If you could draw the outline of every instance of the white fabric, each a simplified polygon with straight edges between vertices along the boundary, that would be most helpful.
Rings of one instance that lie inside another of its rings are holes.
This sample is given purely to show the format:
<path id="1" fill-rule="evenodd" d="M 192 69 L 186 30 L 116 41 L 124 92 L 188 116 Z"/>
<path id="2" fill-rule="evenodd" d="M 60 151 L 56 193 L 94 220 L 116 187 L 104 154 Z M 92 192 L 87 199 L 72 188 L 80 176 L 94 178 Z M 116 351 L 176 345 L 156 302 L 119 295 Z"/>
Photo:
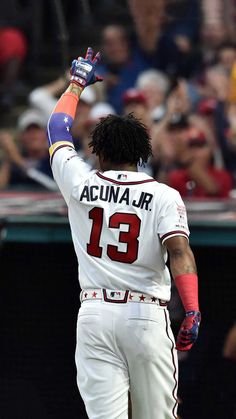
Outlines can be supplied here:
<path id="1" fill-rule="evenodd" d="M 165 263 L 167 259 L 167 252 L 161 241 L 169 236 L 178 235 L 188 236 L 189 232 L 184 204 L 178 192 L 171 188 L 155 181 L 137 184 L 129 184 L 129 182 L 154 180 L 149 176 L 143 173 L 133 172 L 120 172 L 110 171 L 103 174 L 108 180 L 101 178 L 85 164 L 71 147 L 65 147 L 58 150 L 53 157 L 52 166 L 54 177 L 69 207 L 69 218 L 74 246 L 79 264 L 79 275 L 80 285 L 82 289 L 92 288 L 127 289 L 145 293 L 166 301 L 170 300 L 170 275 Z M 104 209 L 99 246 L 101 253 L 101 257 L 95 257 L 88 254 L 88 245 L 91 241 L 91 233 L 94 222 L 89 212 L 95 208 Z M 138 237 L 133 237 L 132 226 L 126 223 L 122 223 L 114 227 L 108 227 L 113 215 L 118 213 L 130 215 L 141 223 Z M 133 255 L 132 251 L 133 246 L 137 247 L 137 258 L 130 263 L 112 260 L 108 249 L 112 247 L 111 252 L 117 252 L 122 258 L 128 250 Z M 107 193 L 108 200 L 96 199 L 92 201 L 82 198 L 82 192 L 86 189 L 91 192 L 91 200 L 103 192 L 103 199 Z M 138 203 L 142 200 L 141 196 L 147 196 L 152 202 L 139 206 L 133 206 L 134 202 Z M 117 204 L 111 198 L 111 186 L 118 195 Z M 131 244 L 127 245 L 127 236 L 130 240 Z M 121 199 L 126 194 L 127 201 Z M 112 182 L 122 182 L 120 185 Z M 130 227 L 131 233 L 126 233 Z"/>
<path id="2" fill-rule="evenodd" d="M 170 327 L 168 311 L 164 308 L 149 304 L 130 303 L 124 304 L 107 303 L 96 301 L 87 301 L 82 303 L 78 316 L 76 357 L 77 373 L 77 381 L 80 392 L 85 404 L 89 419 L 128 419 L 128 389 L 130 389 L 132 402 L 132 419 L 171 419 L 176 418 L 177 401 L 176 397 L 178 376 L 177 359 L 173 336 Z"/>

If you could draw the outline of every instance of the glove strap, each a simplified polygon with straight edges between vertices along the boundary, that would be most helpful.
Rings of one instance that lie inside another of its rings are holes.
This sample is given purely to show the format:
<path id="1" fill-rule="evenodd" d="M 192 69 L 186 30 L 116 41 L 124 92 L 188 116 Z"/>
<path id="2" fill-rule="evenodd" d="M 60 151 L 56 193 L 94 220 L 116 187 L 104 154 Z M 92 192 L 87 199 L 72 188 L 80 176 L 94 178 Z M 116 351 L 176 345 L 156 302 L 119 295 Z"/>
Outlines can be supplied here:
<path id="1" fill-rule="evenodd" d="M 201 315 L 200 311 L 189 311 L 185 313 L 185 316 L 188 317 L 194 316 L 201 317 Z"/>
<path id="2" fill-rule="evenodd" d="M 73 75 L 73 76 L 70 77 L 70 83 L 74 83 L 83 88 L 83 90 L 86 84 L 86 80 L 78 76 Z"/>

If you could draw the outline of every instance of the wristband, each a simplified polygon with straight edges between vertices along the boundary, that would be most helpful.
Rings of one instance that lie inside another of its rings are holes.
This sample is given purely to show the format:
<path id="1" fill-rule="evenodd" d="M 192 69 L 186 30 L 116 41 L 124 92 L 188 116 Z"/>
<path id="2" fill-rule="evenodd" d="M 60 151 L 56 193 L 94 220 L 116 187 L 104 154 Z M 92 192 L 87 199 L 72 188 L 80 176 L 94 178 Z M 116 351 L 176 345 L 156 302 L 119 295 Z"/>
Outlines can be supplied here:
<path id="1" fill-rule="evenodd" d="M 177 288 L 183 305 L 185 310 L 185 312 L 194 311 L 199 311 L 198 294 L 198 277 L 196 273 L 187 273 L 185 274 L 179 275 L 174 278 L 174 281 Z"/>
<path id="2" fill-rule="evenodd" d="M 72 75 L 70 78 L 70 83 L 74 83 L 80 87 L 80 88 L 84 89 L 84 88 L 86 85 L 86 80 L 78 76 Z"/>

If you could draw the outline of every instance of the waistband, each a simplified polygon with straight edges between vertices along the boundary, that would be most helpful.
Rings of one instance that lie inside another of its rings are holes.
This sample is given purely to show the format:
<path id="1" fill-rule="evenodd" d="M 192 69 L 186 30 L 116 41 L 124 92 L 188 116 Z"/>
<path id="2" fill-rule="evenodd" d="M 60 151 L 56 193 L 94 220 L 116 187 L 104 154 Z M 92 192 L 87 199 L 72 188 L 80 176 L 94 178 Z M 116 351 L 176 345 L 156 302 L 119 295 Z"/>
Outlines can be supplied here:
<path id="1" fill-rule="evenodd" d="M 105 302 L 118 303 L 137 302 L 141 303 L 154 304 L 161 306 L 167 306 L 167 301 L 159 299 L 156 297 L 146 294 L 135 291 L 124 290 L 96 289 L 83 289 L 80 294 L 80 299 L 81 303 L 85 301 L 94 300 L 100 300 Z"/>

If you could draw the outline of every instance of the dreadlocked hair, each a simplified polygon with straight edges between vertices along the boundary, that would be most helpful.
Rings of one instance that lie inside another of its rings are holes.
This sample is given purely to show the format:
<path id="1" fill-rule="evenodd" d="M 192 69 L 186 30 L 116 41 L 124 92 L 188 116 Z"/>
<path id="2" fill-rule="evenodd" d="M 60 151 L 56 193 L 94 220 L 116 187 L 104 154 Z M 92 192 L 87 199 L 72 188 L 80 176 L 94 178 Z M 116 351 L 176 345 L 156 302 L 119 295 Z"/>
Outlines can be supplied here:
<path id="1" fill-rule="evenodd" d="M 92 152 L 99 156 L 102 156 L 104 161 L 109 161 L 116 164 L 122 164 L 126 163 L 133 164 L 140 164 L 145 163 L 152 154 L 152 152 L 150 136 L 145 125 L 131 114 L 125 116 L 109 115 L 101 120 L 91 132 L 92 140 L 89 145 L 92 149 Z"/>

